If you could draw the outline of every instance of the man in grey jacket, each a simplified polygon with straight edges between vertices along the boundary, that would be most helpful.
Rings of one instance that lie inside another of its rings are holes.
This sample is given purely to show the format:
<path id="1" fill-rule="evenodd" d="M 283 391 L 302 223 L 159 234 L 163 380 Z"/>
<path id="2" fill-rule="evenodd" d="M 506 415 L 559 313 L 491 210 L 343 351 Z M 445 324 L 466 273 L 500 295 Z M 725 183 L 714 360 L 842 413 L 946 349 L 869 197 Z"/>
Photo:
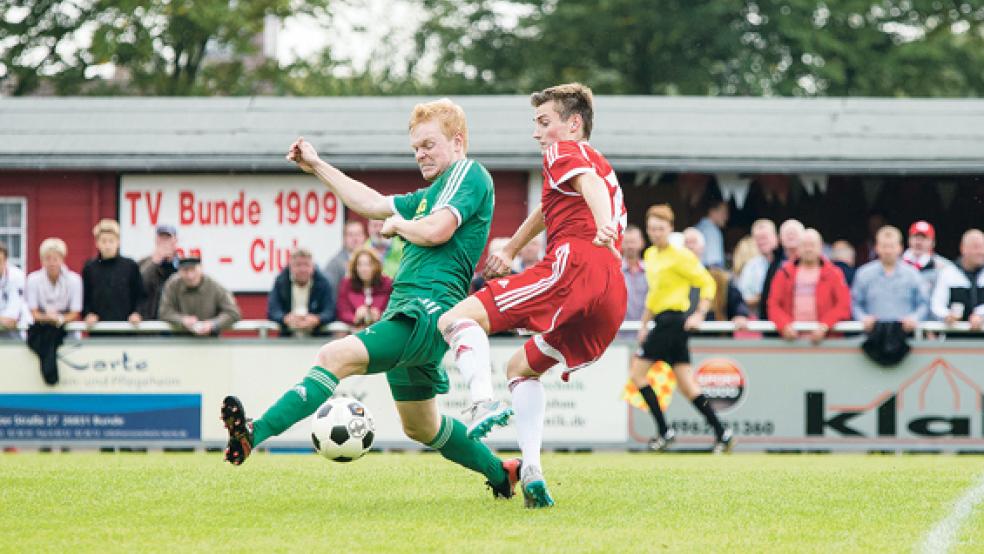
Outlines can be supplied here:
<path id="1" fill-rule="evenodd" d="M 182 258 L 179 263 L 178 274 L 171 276 L 165 285 L 160 306 L 160 319 L 168 322 L 198 336 L 216 335 L 222 330 L 229 328 L 240 319 L 240 312 L 231 293 L 214 280 L 203 273 L 200 258 Z"/>
<path id="2" fill-rule="evenodd" d="M 177 254 L 177 231 L 173 225 L 162 224 L 157 226 L 156 230 L 154 252 L 150 255 L 140 260 L 138 264 L 146 295 L 144 301 L 138 308 L 139 314 L 144 320 L 156 320 L 160 319 L 159 309 L 164 285 L 170 277 L 176 273 L 179 260 Z"/>

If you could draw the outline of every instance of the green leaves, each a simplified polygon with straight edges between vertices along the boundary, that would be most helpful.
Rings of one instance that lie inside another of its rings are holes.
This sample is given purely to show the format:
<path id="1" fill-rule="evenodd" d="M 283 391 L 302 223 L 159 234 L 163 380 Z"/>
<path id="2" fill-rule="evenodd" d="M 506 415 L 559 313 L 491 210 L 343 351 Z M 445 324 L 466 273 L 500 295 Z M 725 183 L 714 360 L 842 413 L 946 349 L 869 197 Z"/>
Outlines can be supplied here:
<path id="1" fill-rule="evenodd" d="M 330 32 L 330 0 L 0 0 L 0 90 L 6 93 L 201 95 L 293 94 L 298 95 L 377 94 L 523 93 L 559 82 L 581 80 L 601 94 L 637 94 L 857 96 L 979 96 L 984 94 L 984 4 L 967 0 L 517 0 L 412 0 L 426 15 L 415 36 L 413 54 L 391 34 L 372 46 L 368 67 L 356 69 L 328 51 L 286 66 L 258 55 L 257 35 L 261 33 L 265 16 L 313 15 Z M 105 78 L 105 63 L 116 67 L 115 79 Z"/>
<path id="2" fill-rule="evenodd" d="M 826 2 L 815 0 L 721 0 L 717 1 L 639 0 L 490 1 L 424 0 L 431 16 L 418 43 L 430 46 L 426 53 L 440 60 L 433 81 L 444 92 L 523 92 L 561 81 L 582 80 L 600 93 L 631 94 L 815 95 L 902 96 L 976 96 L 984 92 L 983 8 L 976 3 L 933 0 L 844 0 Z M 503 17 L 509 13 L 520 13 L 520 17 Z"/>
<path id="3" fill-rule="evenodd" d="M 328 0 L 238 0 L 234 2 L 217 0 L 198 1 L 190 0 L 81 0 L 77 2 L 49 0 L 0 0 L 0 14 L 7 14 L 0 30 L 0 50 L 0 62 L 7 72 L 0 75 L 6 90 L 15 95 L 46 91 L 45 86 L 64 94 L 148 94 L 152 95 L 249 94 L 271 85 L 261 79 L 276 77 L 256 55 L 258 47 L 255 38 L 263 29 L 265 15 L 285 16 L 294 13 L 304 13 L 327 19 Z M 99 77 L 91 69 L 109 63 L 114 64 L 118 78 L 111 81 Z M 10 13 L 28 13 L 21 21 L 12 21 Z"/>

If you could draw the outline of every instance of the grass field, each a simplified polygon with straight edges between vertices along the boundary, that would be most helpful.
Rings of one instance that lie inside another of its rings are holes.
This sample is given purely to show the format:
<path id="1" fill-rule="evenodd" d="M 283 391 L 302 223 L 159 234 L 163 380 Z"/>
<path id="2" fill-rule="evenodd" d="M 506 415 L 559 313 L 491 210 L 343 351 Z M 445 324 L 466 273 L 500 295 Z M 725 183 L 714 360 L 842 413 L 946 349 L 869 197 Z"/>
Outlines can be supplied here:
<path id="1" fill-rule="evenodd" d="M 241 468 L 228 467 L 217 454 L 20 454 L 0 454 L 0 551 L 254 552 L 293 551 L 334 552 L 657 552 L 900 552 L 917 550 L 930 528 L 952 510 L 954 504 L 984 473 L 983 457 L 822 455 L 744 455 L 546 454 L 544 464 L 558 506 L 549 510 L 525 511 L 520 498 L 495 502 L 478 477 L 432 454 L 373 454 L 353 464 L 333 464 L 312 455 L 257 455 Z M 975 509 L 960 529 L 955 552 L 978 552 L 984 550 L 984 509 Z"/>

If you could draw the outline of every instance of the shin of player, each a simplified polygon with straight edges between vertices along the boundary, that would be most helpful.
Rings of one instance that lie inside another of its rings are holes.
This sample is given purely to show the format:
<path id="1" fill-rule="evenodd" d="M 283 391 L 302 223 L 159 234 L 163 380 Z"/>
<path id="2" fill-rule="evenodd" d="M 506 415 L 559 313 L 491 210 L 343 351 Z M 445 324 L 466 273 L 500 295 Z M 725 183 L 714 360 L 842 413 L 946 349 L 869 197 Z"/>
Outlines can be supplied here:
<path id="1" fill-rule="evenodd" d="M 485 270 L 486 287 L 450 310 L 441 321 L 442 330 L 451 331 L 452 340 L 465 347 L 464 354 L 482 356 L 471 369 L 476 372 L 489 367 L 485 335 L 511 329 L 526 329 L 539 333 L 512 356 L 507 369 L 523 463 L 521 477 L 526 506 L 535 508 L 550 507 L 554 502 L 547 490 L 540 463 L 545 407 L 544 389 L 538 377 L 554 366 L 561 365 L 569 372 L 589 365 L 605 351 L 617 333 L 626 309 L 626 293 L 617 250 L 625 224 L 625 209 L 615 172 L 605 158 L 587 142 L 592 127 L 593 101 L 590 89 L 577 83 L 555 86 L 530 96 L 534 111 L 534 137 L 543 152 L 543 185 L 541 200 L 501 250 L 488 254 Z M 517 275 L 507 275 L 513 257 L 533 238 L 546 230 L 549 241 L 544 259 Z M 453 331 L 467 319 L 467 323 L 457 334 Z M 462 355 L 458 364 L 471 361 Z"/>
<path id="2" fill-rule="evenodd" d="M 482 443 L 468 437 L 463 423 L 439 412 L 435 396 L 449 392 L 448 380 L 441 363 L 447 348 L 436 326 L 442 311 L 462 300 L 488 236 L 494 202 L 494 188 L 490 174 L 480 164 L 467 158 L 467 129 L 463 109 L 446 99 L 415 106 L 408 126 L 410 143 L 422 175 L 431 185 L 406 194 L 387 197 L 348 176 L 319 157 L 314 147 L 301 138 L 291 146 L 287 158 L 328 186 L 347 207 L 368 218 L 386 219 L 381 232 L 385 236 L 400 235 L 407 243 L 387 308 L 379 321 L 353 335 L 322 346 L 315 365 L 297 385 L 283 394 L 258 420 L 249 420 L 238 397 L 228 396 L 222 406 L 222 418 L 230 435 L 225 459 L 235 465 L 242 464 L 256 445 L 281 433 L 313 412 L 334 393 L 339 381 L 351 375 L 385 373 L 406 435 L 440 452 L 445 458 L 484 475 L 496 496 L 510 497 L 518 477 L 518 460 L 504 463 Z"/>

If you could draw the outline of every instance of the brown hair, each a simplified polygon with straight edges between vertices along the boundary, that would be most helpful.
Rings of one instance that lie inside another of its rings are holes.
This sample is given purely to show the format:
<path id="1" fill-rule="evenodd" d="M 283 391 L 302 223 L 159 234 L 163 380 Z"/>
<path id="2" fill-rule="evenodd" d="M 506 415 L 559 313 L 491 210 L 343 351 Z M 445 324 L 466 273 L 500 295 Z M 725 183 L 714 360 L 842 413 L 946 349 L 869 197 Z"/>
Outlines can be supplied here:
<path id="1" fill-rule="evenodd" d="M 443 134 L 449 139 L 453 139 L 456 134 L 460 134 L 463 142 L 463 149 L 467 151 L 468 143 L 468 131 L 464 109 L 447 98 L 443 98 L 435 101 L 415 105 L 411 114 L 408 127 L 411 131 L 417 125 L 425 121 L 436 120 L 440 125 Z"/>
<path id="2" fill-rule="evenodd" d="M 352 253 L 348 266 L 347 272 L 352 284 L 354 290 L 361 290 L 367 287 L 377 287 L 382 285 L 382 263 L 379 255 L 375 250 L 370 247 L 361 247 Z M 369 283 L 364 283 L 359 276 L 357 270 L 357 266 L 359 258 L 364 255 L 368 255 L 373 266 L 373 275 Z"/>
<path id="3" fill-rule="evenodd" d="M 2 254 L 4 258 L 9 258 L 9 251 L 7 246 L 5 242 L 1 241 L 0 242 L 0 254 Z"/>
<path id="4" fill-rule="evenodd" d="M 581 117 L 583 124 L 583 133 L 585 140 L 590 139 L 593 125 L 593 94 L 590 88 L 582 84 L 574 82 L 554 86 L 531 94 L 530 99 L 532 107 L 538 107 L 547 102 L 556 101 L 556 108 L 561 118 L 566 121 L 572 114 L 577 114 Z"/>
<path id="5" fill-rule="evenodd" d="M 672 225 L 674 222 L 674 214 L 670 204 L 658 204 L 650 207 L 646 213 L 646 219 L 654 217 L 666 221 Z"/>

